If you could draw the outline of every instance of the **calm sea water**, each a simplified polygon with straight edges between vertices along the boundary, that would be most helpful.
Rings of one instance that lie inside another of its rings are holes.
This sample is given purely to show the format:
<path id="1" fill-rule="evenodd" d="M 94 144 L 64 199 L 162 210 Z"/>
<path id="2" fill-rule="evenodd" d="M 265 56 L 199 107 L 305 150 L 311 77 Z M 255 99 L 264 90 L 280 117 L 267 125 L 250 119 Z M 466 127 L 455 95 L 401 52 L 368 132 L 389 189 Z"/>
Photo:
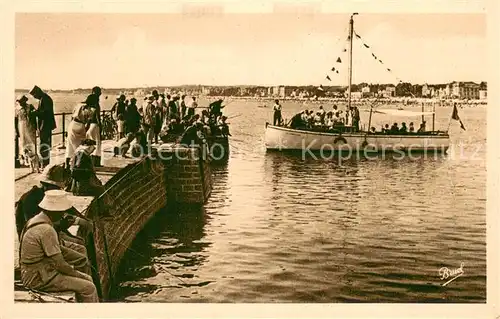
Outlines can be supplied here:
<path id="1" fill-rule="evenodd" d="M 159 212 L 158 216 L 138 237 L 122 266 L 117 301 L 133 302 L 486 302 L 486 296 L 486 107 L 460 109 L 460 115 L 467 129 L 463 132 L 456 121 L 451 122 L 450 132 L 453 146 L 448 155 L 435 158 L 414 157 L 397 160 L 389 158 L 340 160 L 336 158 L 317 159 L 299 154 L 266 153 L 263 139 L 265 122 L 272 120 L 271 101 L 266 108 L 258 107 L 262 102 L 234 102 L 227 106 L 226 112 L 231 119 L 231 156 L 227 164 L 213 168 L 214 189 L 208 202 L 201 209 L 174 208 Z M 457 269 L 462 263 L 464 274 L 444 287 L 439 274 L 440 268 Z M 316 109 L 318 105 L 283 102 L 285 118 L 304 108 Z M 436 128 L 447 129 L 451 108 L 438 108 Z M 389 118 L 377 114 L 373 119 L 375 127 L 403 119 Z M 368 113 L 362 113 L 363 124 L 367 122 Z M 325 103 L 327 110 L 332 106 Z"/>

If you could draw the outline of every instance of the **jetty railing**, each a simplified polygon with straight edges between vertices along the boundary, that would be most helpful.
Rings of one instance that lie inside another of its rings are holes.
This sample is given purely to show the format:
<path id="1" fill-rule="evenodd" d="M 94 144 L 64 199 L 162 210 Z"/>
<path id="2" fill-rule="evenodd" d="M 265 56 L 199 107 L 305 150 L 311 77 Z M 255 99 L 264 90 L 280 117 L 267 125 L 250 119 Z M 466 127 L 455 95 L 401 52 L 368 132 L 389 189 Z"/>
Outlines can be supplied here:
<path id="1" fill-rule="evenodd" d="M 52 140 L 53 149 L 56 145 L 58 149 L 65 149 L 66 147 L 67 129 L 72 119 L 71 116 L 73 112 L 59 112 L 54 114 L 56 122 L 56 130 L 52 132 L 53 142 Z M 112 110 L 101 110 L 101 120 L 107 114 L 111 114 Z M 39 137 L 39 133 L 37 129 L 36 136 L 36 143 L 38 148 Z M 15 137 L 16 148 L 20 147 L 19 146 L 19 142 L 17 134 Z M 54 137 L 58 137 L 61 136 L 61 138 L 56 138 L 54 141 Z"/>

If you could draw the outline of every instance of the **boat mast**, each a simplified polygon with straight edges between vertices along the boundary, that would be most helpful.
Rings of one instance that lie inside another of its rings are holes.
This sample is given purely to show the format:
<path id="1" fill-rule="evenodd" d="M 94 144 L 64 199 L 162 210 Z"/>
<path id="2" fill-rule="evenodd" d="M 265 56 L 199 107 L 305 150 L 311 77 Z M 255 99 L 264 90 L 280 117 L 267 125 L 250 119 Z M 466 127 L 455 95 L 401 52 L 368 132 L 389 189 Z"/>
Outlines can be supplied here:
<path id="1" fill-rule="evenodd" d="M 351 96 L 352 76 L 352 66 L 353 36 L 353 16 L 359 14 L 357 13 L 353 13 L 350 18 L 349 25 L 349 65 L 349 69 L 348 98 L 348 106 L 347 110 L 349 111 L 351 106 Z"/>

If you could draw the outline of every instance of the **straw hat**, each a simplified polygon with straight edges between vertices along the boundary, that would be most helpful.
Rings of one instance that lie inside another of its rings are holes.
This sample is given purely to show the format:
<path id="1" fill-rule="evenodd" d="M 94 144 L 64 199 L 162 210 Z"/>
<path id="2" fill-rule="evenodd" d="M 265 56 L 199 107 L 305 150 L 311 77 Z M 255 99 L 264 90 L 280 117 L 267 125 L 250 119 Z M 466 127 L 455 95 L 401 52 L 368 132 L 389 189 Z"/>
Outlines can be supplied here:
<path id="1" fill-rule="evenodd" d="M 65 186 L 66 179 L 65 172 L 64 168 L 60 165 L 52 164 L 48 164 L 50 165 L 46 166 L 42 173 L 38 178 L 39 182 L 45 183 L 48 184 L 55 185 L 61 188 Z"/>
<path id="2" fill-rule="evenodd" d="M 72 203 L 69 200 L 65 191 L 61 190 L 50 190 L 46 191 L 44 197 L 42 201 L 38 206 L 45 211 L 54 212 L 63 212 L 68 210 L 73 207 Z"/>

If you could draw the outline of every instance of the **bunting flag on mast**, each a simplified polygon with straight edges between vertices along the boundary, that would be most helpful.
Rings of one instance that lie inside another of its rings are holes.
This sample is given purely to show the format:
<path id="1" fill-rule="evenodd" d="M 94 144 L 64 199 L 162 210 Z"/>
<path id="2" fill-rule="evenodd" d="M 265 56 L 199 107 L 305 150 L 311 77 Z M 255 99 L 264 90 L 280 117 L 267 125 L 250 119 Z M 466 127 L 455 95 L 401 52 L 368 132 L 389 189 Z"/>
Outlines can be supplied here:
<path id="1" fill-rule="evenodd" d="M 458 110 L 456 104 L 454 104 L 454 107 L 452 115 L 452 119 L 459 121 L 460 124 L 462 129 L 465 130 L 466 130 L 458 114 Z"/>
<path id="2" fill-rule="evenodd" d="M 331 81 L 331 79 L 327 74 L 326 79 L 330 81 Z"/>
<path id="3" fill-rule="evenodd" d="M 389 68 L 387 68 L 387 71 L 391 72 L 391 69 Z"/>
<path id="4" fill-rule="evenodd" d="M 335 61 L 338 63 L 341 63 L 342 62 L 340 57 L 337 57 L 339 58 Z"/>
<path id="5" fill-rule="evenodd" d="M 372 55 L 376 60 L 377 58 L 373 52 Z"/>
<path id="6" fill-rule="evenodd" d="M 358 39 L 362 39 L 361 38 L 356 32 L 355 35 Z"/>
<path id="7" fill-rule="evenodd" d="M 344 52 L 346 52 L 348 50 L 344 48 L 343 51 Z"/>
<path id="8" fill-rule="evenodd" d="M 363 44 L 366 48 L 370 48 L 369 47 L 367 44 L 363 43 Z"/>
<path id="9" fill-rule="evenodd" d="M 334 71 L 338 74 L 339 73 L 338 70 Z"/>
<path id="10" fill-rule="evenodd" d="M 331 71 L 335 71 L 335 67 L 332 67 Z"/>

